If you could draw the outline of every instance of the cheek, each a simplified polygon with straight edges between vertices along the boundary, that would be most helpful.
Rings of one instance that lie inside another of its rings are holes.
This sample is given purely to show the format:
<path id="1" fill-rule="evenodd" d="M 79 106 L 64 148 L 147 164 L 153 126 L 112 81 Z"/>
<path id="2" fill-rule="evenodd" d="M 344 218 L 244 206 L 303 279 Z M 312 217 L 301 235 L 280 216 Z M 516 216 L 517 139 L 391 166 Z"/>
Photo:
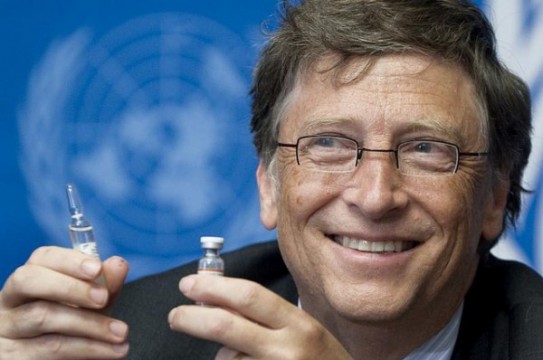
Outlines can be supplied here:
<path id="1" fill-rule="evenodd" d="M 277 194 L 278 212 L 277 216 L 278 220 L 277 225 L 278 235 L 280 242 L 286 243 L 290 246 L 295 246 L 295 239 L 300 236 L 297 235 L 303 226 L 304 219 L 307 215 L 308 209 L 306 209 L 308 195 L 311 191 L 310 187 L 304 185 L 302 178 L 303 174 L 295 162 L 280 160 L 278 168 L 278 175 Z"/>
<path id="2" fill-rule="evenodd" d="M 280 223 L 287 224 L 293 221 L 297 222 L 299 226 L 303 225 L 308 222 L 314 213 L 329 203 L 337 196 L 341 189 L 338 185 L 338 174 L 322 173 L 314 173 L 309 174 L 294 162 L 290 162 L 282 161 L 283 165 L 278 169 L 279 179 L 278 191 L 279 197 L 279 213 Z"/>
<path id="3" fill-rule="evenodd" d="M 309 177 L 295 162 L 294 165 L 287 164 L 278 169 L 279 181 L 278 193 L 279 197 L 278 218 L 277 226 L 279 245 L 286 263 L 291 272 L 296 275 L 295 278 L 304 278 L 308 281 L 316 281 L 315 274 L 319 257 L 319 251 L 320 247 L 315 245 L 320 239 L 317 216 L 313 216 L 337 198 L 338 190 L 337 181 L 333 181 L 334 174 L 313 173 Z M 313 280 L 307 280 L 308 276 Z"/>
<path id="4" fill-rule="evenodd" d="M 484 188 L 470 177 L 457 174 L 459 176 L 438 186 L 433 187 L 437 190 L 429 192 L 421 190 L 420 194 L 413 194 L 413 198 L 417 198 L 420 206 L 424 208 L 422 216 L 431 216 L 437 226 L 437 230 L 428 242 L 428 250 L 418 264 L 421 269 L 432 268 L 430 272 L 421 273 L 428 285 L 424 290 L 426 298 L 431 299 L 438 297 L 444 302 L 459 298 L 467 291 L 467 287 L 478 263 L 478 247 L 481 230 L 481 199 L 484 193 Z"/>
<path id="5" fill-rule="evenodd" d="M 480 175 L 477 175 L 464 172 L 459 172 L 437 185 L 434 183 L 425 185 L 419 183 L 415 188 L 420 189 L 417 193 L 413 193 L 412 197 L 418 199 L 420 204 L 425 207 L 426 211 L 432 216 L 444 233 L 456 232 L 460 230 L 464 231 L 473 232 L 480 228 L 481 222 L 481 216 L 484 204 L 485 187 L 482 183 Z M 435 189 L 430 192 L 426 189 Z"/>
<path id="6" fill-rule="evenodd" d="M 442 196 L 437 196 L 432 202 L 436 211 L 435 217 L 440 223 L 442 233 L 441 258 L 440 264 L 442 273 L 455 272 L 463 267 L 471 268 L 466 262 L 477 261 L 477 255 L 481 233 L 483 201 L 485 187 L 480 183 L 480 177 L 458 172 L 455 178 L 443 187 Z"/>
<path id="7" fill-rule="evenodd" d="M 426 260 L 435 268 L 437 276 L 443 276 L 456 271 L 457 267 L 462 267 L 461 263 L 476 258 L 481 233 L 482 219 L 483 198 L 485 193 L 485 188 L 477 176 L 463 172 L 459 173 L 439 183 L 418 184 L 411 189 L 419 189 L 410 193 L 413 207 L 421 209 L 414 220 L 423 224 L 425 220 L 431 219 L 435 230 L 428 244 L 431 253 Z"/>
<path id="8" fill-rule="evenodd" d="M 458 173 L 458 181 L 452 182 L 451 189 L 453 195 L 456 199 L 457 206 L 459 213 L 457 217 L 467 226 L 469 231 L 477 242 L 481 234 L 482 220 L 482 215 L 484 210 L 485 198 L 488 196 L 487 187 L 480 174 Z"/>

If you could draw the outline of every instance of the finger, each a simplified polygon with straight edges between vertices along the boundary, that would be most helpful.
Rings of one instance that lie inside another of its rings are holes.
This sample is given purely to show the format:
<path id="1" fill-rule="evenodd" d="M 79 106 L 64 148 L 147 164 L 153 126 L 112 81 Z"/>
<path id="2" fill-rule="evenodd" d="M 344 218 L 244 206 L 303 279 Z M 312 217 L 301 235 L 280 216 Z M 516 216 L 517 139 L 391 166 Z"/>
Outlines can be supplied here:
<path id="1" fill-rule="evenodd" d="M 0 293 L 0 310 L 2 307 L 13 308 L 36 299 L 40 299 L 58 302 L 95 309 L 103 308 L 107 302 L 109 295 L 107 289 L 98 284 L 82 280 L 69 276 L 46 267 L 34 265 L 26 265 L 17 269 L 8 279 L 4 287 Z"/>
<path id="2" fill-rule="evenodd" d="M 101 274 L 102 266 L 101 262 L 97 259 L 81 252 L 77 250 L 52 246 L 45 246 L 37 249 L 33 252 L 28 260 L 27 264 L 47 268 L 77 278 L 89 280 L 95 279 Z"/>
<path id="3" fill-rule="evenodd" d="M 236 350 L 231 349 L 227 347 L 223 347 L 222 346 L 216 355 L 215 360 L 250 360 L 254 358 L 250 357 L 246 354 L 240 352 Z"/>
<path id="4" fill-rule="evenodd" d="M 128 327 L 125 323 L 108 317 L 97 312 L 44 301 L 38 301 L 23 305 L 12 310 L 8 314 L 4 313 L 0 316 L 0 336 L 13 339 L 22 338 L 30 338 L 49 333 L 56 333 L 79 337 L 84 337 L 101 341 L 116 343 L 121 343 L 127 340 Z"/>
<path id="5" fill-rule="evenodd" d="M 270 340 L 273 331 L 247 319 L 237 314 L 219 307 L 207 307 L 196 305 L 184 305 L 176 308 L 171 311 L 168 318 L 169 323 L 172 330 L 185 333 L 197 337 L 220 343 L 232 349 L 237 349 L 244 353 L 254 355 L 257 359 L 262 353 L 261 346 L 264 340 Z"/>
<path id="6" fill-rule="evenodd" d="M 127 261 L 122 258 L 117 256 L 114 256 L 104 261 L 103 266 L 103 272 L 106 282 L 108 289 L 111 294 L 118 294 L 120 291 L 123 285 L 129 270 Z"/>
<path id="7" fill-rule="evenodd" d="M 118 359 L 123 358 L 127 355 L 129 347 L 127 343 L 117 344 L 111 344 L 87 339 L 70 337 L 56 334 L 52 334 L 30 339 L 18 340 L 0 339 L 0 346 L 3 354 L 9 354 L 9 359 L 18 359 L 22 360 L 29 359 L 44 359 L 67 360 L 90 359 Z"/>
<path id="8" fill-rule="evenodd" d="M 256 283 L 243 279 L 223 277 L 199 275 L 191 275 L 182 279 L 179 286 L 184 295 L 193 300 L 228 308 L 236 311 L 244 316 L 272 329 L 278 329 L 287 325 L 296 315 L 299 309 L 292 304 L 271 291 Z"/>
<path id="9" fill-rule="evenodd" d="M 319 359 L 351 359 L 351 357 L 334 337 L 314 319 L 305 314 L 302 310 L 298 310 L 297 316 L 293 316 L 292 321 L 287 327 L 280 329 L 270 329 L 241 316 L 241 315 L 219 307 L 206 307 L 195 305 L 184 305 L 176 308 L 171 311 L 168 318 L 171 328 L 176 331 L 180 331 L 190 335 L 223 344 L 227 348 L 237 350 L 249 359 L 294 359 L 298 358 Z"/>

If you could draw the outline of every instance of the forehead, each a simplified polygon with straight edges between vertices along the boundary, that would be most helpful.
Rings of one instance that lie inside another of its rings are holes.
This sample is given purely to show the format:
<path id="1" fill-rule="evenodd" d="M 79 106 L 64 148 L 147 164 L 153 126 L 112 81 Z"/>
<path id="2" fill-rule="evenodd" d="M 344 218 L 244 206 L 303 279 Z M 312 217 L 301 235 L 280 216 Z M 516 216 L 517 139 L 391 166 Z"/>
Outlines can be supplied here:
<path id="1" fill-rule="evenodd" d="M 337 59 L 330 56 L 321 59 L 299 75 L 296 83 L 285 103 L 281 128 L 286 127 L 291 131 L 301 132 L 309 132 L 323 125 L 327 126 L 339 123 L 372 128 L 397 127 L 413 130 L 429 127 L 444 132 L 449 132 L 459 138 L 475 134 L 484 135 L 483 113 L 478 103 L 474 86 L 470 77 L 458 66 L 421 55 L 389 55 L 375 59 L 357 58 L 336 67 Z"/>

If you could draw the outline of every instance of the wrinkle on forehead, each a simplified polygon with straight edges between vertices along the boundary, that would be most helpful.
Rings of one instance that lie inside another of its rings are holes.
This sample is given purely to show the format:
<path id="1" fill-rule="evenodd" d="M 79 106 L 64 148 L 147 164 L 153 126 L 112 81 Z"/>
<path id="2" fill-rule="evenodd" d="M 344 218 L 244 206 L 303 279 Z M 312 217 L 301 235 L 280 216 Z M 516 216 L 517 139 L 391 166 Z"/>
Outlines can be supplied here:
<path id="1" fill-rule="evenodd" d="M 373 76 L 368 84 L 373 86 L 368 91 L 379 91 L 380 85 L 392 81 L 398 91 L 405 94 L 414 93 L 416 85 L 412 82 L 400 80 L 412 77 L 419 82 L 427 82 L 429 86 L 438 86 L 446 89 L 451 93 L 463 97 L 462 102 L 466 104 L 456 110 L 460 112 L 467 112 L 470 107 L 475 117 L 471 120 L 477 122 L 477 135 L 469 133 L 469 129 L 458 129 L 452 130 L 432 119 L 421 119 L 428 122 L 428 125 L 452 135 L 460 143 L 465 142 L 468 135 L 471 140 L 483 145 L 485 149 L 476 149 L 485 151 L 488 147 L 488 122 L 485 109 L 476 92 L 475 87 L 469 76 L 459 65 L 438 58 L 412 53 L 414 54 L 393 54 L 377 57 L 353 57 L 341 63 L 338 55 L 325 55 L 304 71 L 299 71 L 294 86 L 283 102 L 280 113 L 281 120 L 290 106 L 301 94 L 304 88 L 312 83 L 317 82 L 336 88 L 351 85 Z M 444 66 L 456 70 L 465 76 L 451 77 L 450 81 L 438 83 L 434 80 L 431 73 L 438 66 Z M 334 119 L 324 119 L 323 123 L 337 121 Z M 412 127 L 423 126 L 415 123 Z M 376 70 L 380 70 L 378 74 L 374 74 Z M 382 94 L 387 97 L 387 92 Z M 382 71 L 383 67 L 387 71 Z"/>

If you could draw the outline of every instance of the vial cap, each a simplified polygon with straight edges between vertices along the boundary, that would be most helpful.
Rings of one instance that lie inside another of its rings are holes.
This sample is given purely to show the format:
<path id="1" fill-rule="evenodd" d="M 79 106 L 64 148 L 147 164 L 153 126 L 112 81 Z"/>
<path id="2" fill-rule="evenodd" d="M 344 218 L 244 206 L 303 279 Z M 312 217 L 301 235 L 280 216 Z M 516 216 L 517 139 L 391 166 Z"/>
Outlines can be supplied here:
<path id="1" fill-rule="evenodd" d="M 204 236 L 199 239 L 203 248 L 216 249 L 221 249 L 223 246 L 224 242 L 224 238 L 220 237 L 208 236 Z"/>

